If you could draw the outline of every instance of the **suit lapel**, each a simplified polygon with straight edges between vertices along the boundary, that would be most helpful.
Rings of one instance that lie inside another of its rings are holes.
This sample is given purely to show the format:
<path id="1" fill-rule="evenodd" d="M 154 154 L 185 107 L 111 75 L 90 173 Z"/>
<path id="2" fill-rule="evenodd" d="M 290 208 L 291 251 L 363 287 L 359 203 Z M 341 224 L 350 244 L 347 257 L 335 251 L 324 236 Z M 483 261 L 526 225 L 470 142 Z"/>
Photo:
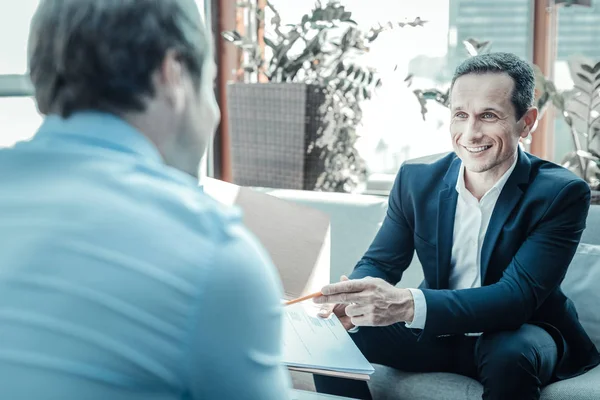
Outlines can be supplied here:
<path id="1" fill-rule="evenodd" d="M 438 201 L 437 240 L 437 289 L 444 289 L 448 287 L 449 277 L 451 266 L 451 258 L 453 239 L 454 224 L 458 194 L 455 188 L 459 170 L 461 164 L 460 159 L 456 158 L 450 166 L 444 178 L 445 187 L 439 192 Z"/>
<path id="2" fill-rule="evenodd" d="M 492 214 L 484 240 L 481 253 L 481 283 L 484 284 L 486 275 L 488 269 L 492 254 L 503 228 L 515 207 L 519 202 L 523 194 L 523 185 L 529 182 L 530 167 L 531 165 L 527 156 L 520 148 L 518 151 L 518 160 L 516 166 L 501 192 Z"/>

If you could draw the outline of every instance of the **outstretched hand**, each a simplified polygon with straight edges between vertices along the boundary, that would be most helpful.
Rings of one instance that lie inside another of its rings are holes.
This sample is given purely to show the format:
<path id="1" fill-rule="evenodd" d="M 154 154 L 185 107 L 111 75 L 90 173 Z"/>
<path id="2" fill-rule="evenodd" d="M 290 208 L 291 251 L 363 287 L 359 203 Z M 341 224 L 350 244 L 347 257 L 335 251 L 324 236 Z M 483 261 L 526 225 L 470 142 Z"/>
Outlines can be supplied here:
<path id="1" fill-rule="evenodd" d="M 321 291 L 323 295 L 313 299 L 316 304 L 335 304 L 332 311 L 340 318 L 347 318 L 346 323 L 342 322 L 345 326 L 350 326 L 349 330 L 354 326 L 385 326 L 400 322 L 412 322 L 414 315 L 414 300 L 411 293 L 408 289 L 398 288 L 379 278 L 366 277 L 362 279 L 352 280 L 344 279 L 340 282 L 324 286 Z"/>
<path id="2" fill-rule="evenodd" d="M 352 323 L 349 316 L 346 315 L 346 310 L 347 304 L 337 304 L 333 305 L 329 304 L 322 307 L 318 315 L 323 318 L 328 318 L 332 313 L 336 315 L 344 327 L 347 331 L 355 327 Z M 340 282 L 348 281 L 347 276 L 343 275 L 340 280 Z"/>

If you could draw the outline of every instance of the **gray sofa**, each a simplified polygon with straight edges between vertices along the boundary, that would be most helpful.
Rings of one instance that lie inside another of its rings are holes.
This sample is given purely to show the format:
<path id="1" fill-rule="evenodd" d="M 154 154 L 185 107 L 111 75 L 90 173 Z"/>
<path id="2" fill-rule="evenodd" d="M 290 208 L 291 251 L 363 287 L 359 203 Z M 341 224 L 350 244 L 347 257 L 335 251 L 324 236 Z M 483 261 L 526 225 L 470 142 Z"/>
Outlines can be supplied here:
<path id="1" fill-rule="evenodd" d="M 336 282 L 341 274 L 350 272 L 354 264 L 366 249 L 377 231 L 386 211 L 387 199 L 383 197 L 363 196 L 282 190 L 266 191 L 278 197 L 317 208 L 329 214 L 331 221 L 331 235 L 332 239 L 331 256 L 331 280 Z M 564 291 L 575 303 L 582 323 L 596 345 L 600 349 L 600 206 L 591 206 L 586 231 L 563 284 Z M 432 400 L 481 399 L 482 387 L 480 383 L 470 378 L 448 373 L 408 373 L 375 364 L 376 371 L 369 384 L 375 399 L 389 399 L 400 400 L 415 399 Z M 600 400 L 600 366 L 582 375 L 568 380 L 551 384 L 544 389 L 542 395 L 542 400 Z M 407 287 L 415 287 L 422 281 L 422 273 L 417 257 L 406 272 L 398 286 Z M 292 377 L 295 387 L 307 390 L 314 390 L 311 375 L 294 373 Z"/>
<path id="2" fill-rule="evenodd" d="M 571 264 L 562 286 L 566 294 L 574 301 L 582 324 L 598 348 L 600 347 L 600 206 L 592 206 L 588 218 L 587 227 L 577 252 Z M 374 398 L 399 400 L 412 399 L 434 400 L 481 399 L 483 390 L 480 383 L 470 378 L 448 373 L 408 373 L 377 365 L 370 387 Z M 580 376 L 551 384 L 542 390 L 542 400 L 600 400 L 600 366 Z"/>

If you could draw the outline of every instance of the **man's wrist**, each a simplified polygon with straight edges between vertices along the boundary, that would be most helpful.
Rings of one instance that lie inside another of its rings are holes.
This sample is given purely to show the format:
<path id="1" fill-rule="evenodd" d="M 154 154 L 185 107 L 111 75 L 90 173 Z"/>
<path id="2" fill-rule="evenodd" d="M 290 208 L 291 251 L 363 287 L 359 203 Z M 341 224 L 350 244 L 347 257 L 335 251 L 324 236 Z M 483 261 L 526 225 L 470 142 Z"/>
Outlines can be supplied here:
<path id="1" fill-rule="evenodd" d="M 415 305 L 414 298 L 411 291 L 407 289 L 403 288 L 398 288 L 399 294 L 398 306 L 399 306 L 399 322 L 405 322 L 409 324 L 413 322 L 415 313 Z"/>
<path id="2" fill-rule="evenodd" d="M 407 289 L 403 289 L 403 290 L 407 295 L 407 304 L 405 322 L 409 323 L 409 324 L 413 322 L 415 313 L 415 305 L 414 298 L 411 291 Z"/>
<path id="3" fill-rule="evenodd" d="M 424 329 L 426 321 L 427 311 L 427 306 L 425 297 L 422 291 L 418 289 L 408 288 L 407 290 L 411 293 L 413 300 L 412 314 L 413 317 L 412 322 L 407 322 L 406 327 L 413 329 Z"/>

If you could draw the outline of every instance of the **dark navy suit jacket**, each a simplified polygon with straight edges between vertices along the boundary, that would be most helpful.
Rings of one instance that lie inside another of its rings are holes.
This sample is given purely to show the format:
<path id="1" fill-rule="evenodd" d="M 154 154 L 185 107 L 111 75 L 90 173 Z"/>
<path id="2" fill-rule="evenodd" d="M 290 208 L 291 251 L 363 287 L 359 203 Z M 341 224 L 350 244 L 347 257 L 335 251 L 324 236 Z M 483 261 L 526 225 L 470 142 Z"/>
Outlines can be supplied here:
<path id="1" fill-rule="evenodd" d="M 559 349 L 559 361 L 555 376 L 560 379 L 577 375 L 600 363 L 600 355 L 581 325 L 573 304 L 559 288 L 584 230 L 590 202 L 589 185 L 564 168 L 519 150 L 517 164 L 502 191 L 492 214 L 481 252 L 481 266 L 482 288 L 448 290 L 455 214 L 458 193 L 455 188 L 461 161 L 454 153 L 443 155 L 435 160 L 407 162 L 401 167 L 390 195 L 387 215 L 374 241 L 351 275 L 351 280 L 369 276 L 382 278 L 394 285 L 398 283 L 416 251 L 423 268 L 424 280 L 421 285 L 427 304 L 426 326 L 419 333 L 420 339 L 473 332 L 490 332 L 516 329 L 526 323 L 541 325 L 556 339 Z"/>

